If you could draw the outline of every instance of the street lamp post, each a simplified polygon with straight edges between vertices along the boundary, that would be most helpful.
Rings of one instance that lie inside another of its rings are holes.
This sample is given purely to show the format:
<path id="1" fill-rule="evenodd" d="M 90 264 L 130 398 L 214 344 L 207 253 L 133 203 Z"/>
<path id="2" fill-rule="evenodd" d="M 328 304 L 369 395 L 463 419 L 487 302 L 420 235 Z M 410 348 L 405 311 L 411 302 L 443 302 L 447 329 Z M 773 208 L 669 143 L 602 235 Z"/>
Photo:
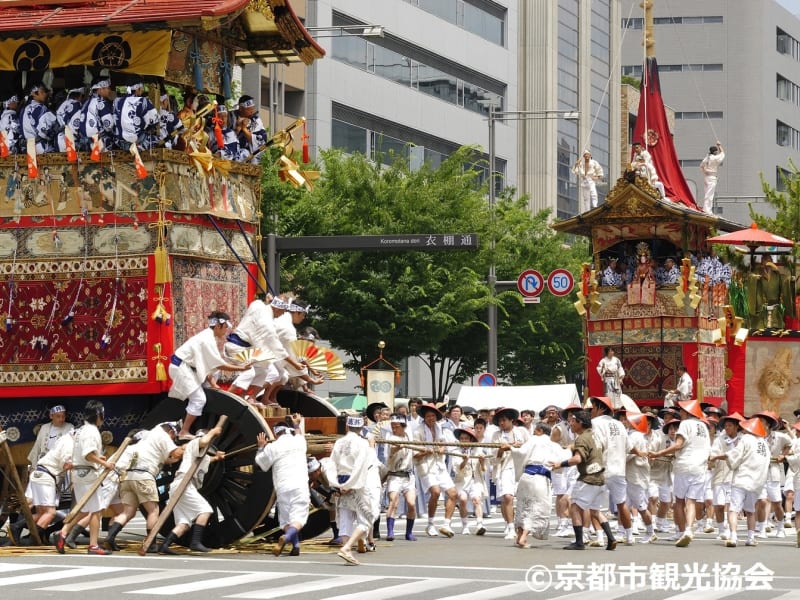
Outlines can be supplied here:
<path id="1" fill-rule="evenodd" d="M 495 247 L 494 227 L 496 196 L 496 184 L 494 179 L 495 147 L 495 122 L 499 120 L 523 120 L 561 118 L 567 120 L 578 120 L 581 114 L 576 111 L 552 110 L 524 111 L 497 111 L 495 104 L 490 104 L 488 117 L 489 135 L 488 143 L 489 167 L 489 201 L 491 216 L 492 233 L 490 247 L 493 255 Z M 487 371 L 492 374 L 497 375 L 497 341 L 498 325 L 497 306 L 495 302 L 497 281 L 495 262 L 492 255 L 487 280 L 491 295 L 491 299 L 487 311 L 488 340 L 487 361 Z"/>

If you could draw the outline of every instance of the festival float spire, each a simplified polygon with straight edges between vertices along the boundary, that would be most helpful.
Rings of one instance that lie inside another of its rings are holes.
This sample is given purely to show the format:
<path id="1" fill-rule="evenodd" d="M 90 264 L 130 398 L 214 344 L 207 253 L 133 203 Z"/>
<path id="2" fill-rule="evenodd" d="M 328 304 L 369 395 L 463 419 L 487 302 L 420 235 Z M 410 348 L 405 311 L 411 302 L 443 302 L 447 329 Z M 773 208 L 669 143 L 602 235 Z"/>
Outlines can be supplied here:
<path id="1" fill-rule="evenodd" d="M 683 175 L 676 153 L 663 102 L 655 52 L 655 40 L 653 30 L 653 0 L 643 0 L 642 6 L 645 11 L 645 32 L 644 36 L 645 56 L 641 84 L 640 102 L 632 142 L 638 141 L 645 145 L 652 157 L 653 164 L 660 179 L 664 185 L 666 198 L 671 201 L 682 204 L 692 209 L 699 210 L 692 193 Z"/>

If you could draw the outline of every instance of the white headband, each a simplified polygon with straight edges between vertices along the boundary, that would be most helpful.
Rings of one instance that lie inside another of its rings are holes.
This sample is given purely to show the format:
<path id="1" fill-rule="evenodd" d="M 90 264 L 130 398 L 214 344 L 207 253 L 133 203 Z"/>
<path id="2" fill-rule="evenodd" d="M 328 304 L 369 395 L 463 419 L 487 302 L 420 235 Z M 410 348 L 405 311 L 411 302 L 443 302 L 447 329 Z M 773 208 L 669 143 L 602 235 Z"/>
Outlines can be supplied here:
<path id="1" fill-rule="evenodd" d="M 245 108 L 254 107 L 255 105 L 255 101 L 254 99 L 250 99 L 243 102 L 240 102 L 238 106 L 241 110 L 241 108 Z"/>
<path id="2" fill-rule="evenodd" d="M 92 85 L 91 89 L 94 90 L 111 87 L 110 86 L 110 80 L 101 80 Z"/>
<path id="3" fill-rule="evenodd" d="M 283 310 L 289 310 L 290 304 L 275 296 L 270 303 L 270 305 L 276 308 Z"/>
<path id="4" fill-rule="evenodd" d="M 214 327 L 219 325 L 226 324 L 230 327 L 233 327 L 232 323 L 228 320 L 214 317 L 215 318 L 210 318 L 208 321 L 208 326 L 210 327 Z"/>
<path id="5" fill-rule="evenodd" d="M 83 88 L 74 88 L 69 90 L 67 95 L 70 96 L 68 95 L 83 93 Z"/>
<path id="6" fill-rule="evenodd" d="M 350 428 L 364 427 L 364 421 L 363 417 L 359 416 L 347 416 L 346 427 Z"/>

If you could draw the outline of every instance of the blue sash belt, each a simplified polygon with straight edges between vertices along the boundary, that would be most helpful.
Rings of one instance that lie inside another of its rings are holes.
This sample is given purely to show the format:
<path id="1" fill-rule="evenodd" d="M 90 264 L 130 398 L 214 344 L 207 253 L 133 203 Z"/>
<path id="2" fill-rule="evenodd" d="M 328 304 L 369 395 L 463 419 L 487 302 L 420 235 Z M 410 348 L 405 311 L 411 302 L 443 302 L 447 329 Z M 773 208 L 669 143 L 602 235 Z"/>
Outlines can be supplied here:
<path id="1" fill-rule="evenodd" d="M 547 477 L 545 478 L 551 479 L 551 474 L 550 470 L 541 465 L 526 465 L 524 471 L 525 474 L 532 475 L 541 475 Z"/>
<path id="2" fill-rule="evenodd" d="M 340 485 L 345 483 L 349 480 L 350 476 L 351 475 L 338 475 L 337 478 Z"/>
<path id="3" fill-rule="evenodd" d="M 250 343 L 242 339 L 241 337 L 234 333 L 229 333 L 226 337 L 227 341 L 246 348 L 252 347 Z"/>

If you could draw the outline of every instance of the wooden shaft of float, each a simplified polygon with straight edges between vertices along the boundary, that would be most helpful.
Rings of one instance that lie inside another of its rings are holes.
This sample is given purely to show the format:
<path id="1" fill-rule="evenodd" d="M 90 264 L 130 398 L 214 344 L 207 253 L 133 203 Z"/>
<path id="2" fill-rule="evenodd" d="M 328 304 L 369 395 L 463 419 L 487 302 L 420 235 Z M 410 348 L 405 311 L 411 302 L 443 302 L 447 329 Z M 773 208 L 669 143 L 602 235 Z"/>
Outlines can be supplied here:
<path id="1" fill-rule="evenodd" d="M 8 463 L 8 470 L 14 486 L 16 488 L 20 505 L 20 509 L 22 513 L 32 537 L 36 544 L 42 546 L 42 541 L 39 535 L 36 521 L 26 500 L 23 485 L 15 464 L 7 439 L 3 439 L 0 443 Z M 14 543 L 19 545 L 19 540 L 14 539 Z M 3 428 L 0 428 L 0 432 L 2 432 Z"/>
<path id="2" fill-rule="evenodd" d="M 160 514 L 156 523 L 142 543 L 138 551 L 139 556 L 145 556 L 149 548 L 159 533 L 164 524 L 172 513 L 176 505 L 191 482 L 195 474 L 206 454 L 208 448 L 207 446 L 202 455 L 195 458 L 194 462 L 190 466 L 177 488 L 170 496 L 167 506 Z M 216 426 L 222 428 L 227 420 L 227 415 L 221 415 L 218 420 Z"/>
<path id="3" fill-rule="evenodd" d="M 457 441 L 449 442 L 433 442 L 413 440 L 398 440 L 376 439 L 375 442 L 379 444 L 397 445 L 404 446 L 429 446 L 452 447 L 475 447 L 498 448 L 504 447 L 509 444 L 494 442 L 461 442 Z"/>

